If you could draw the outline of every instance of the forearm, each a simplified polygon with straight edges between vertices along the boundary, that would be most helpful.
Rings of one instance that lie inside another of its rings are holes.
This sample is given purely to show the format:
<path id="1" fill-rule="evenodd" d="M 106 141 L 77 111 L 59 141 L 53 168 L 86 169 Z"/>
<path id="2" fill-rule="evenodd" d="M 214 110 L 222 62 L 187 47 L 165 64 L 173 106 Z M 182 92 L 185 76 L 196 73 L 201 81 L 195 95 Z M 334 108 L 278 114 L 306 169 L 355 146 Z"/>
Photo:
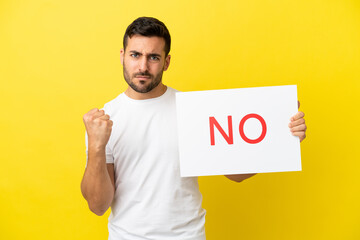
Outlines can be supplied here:
<path id="1" fill-rule="evenodd" d="M 105 148 L 93 148 L 89 147 L 88 156 L 88 161 L 83 178 L 81 185 L 82 194 L 87 201 L 91 211 L 98 215 L 103 215 L 110 206 L 114 196 L 114 187 L 108 172 L 107 169 L 105 157 Z"/>
<path id="2" fill-rule="evenodd" d="M 253 174 L 241 174 L 227 175 L 223 175 L 226 177 L 231 180 L 236 182 L 240 182 L 257 174 L 255 173 Z"/>

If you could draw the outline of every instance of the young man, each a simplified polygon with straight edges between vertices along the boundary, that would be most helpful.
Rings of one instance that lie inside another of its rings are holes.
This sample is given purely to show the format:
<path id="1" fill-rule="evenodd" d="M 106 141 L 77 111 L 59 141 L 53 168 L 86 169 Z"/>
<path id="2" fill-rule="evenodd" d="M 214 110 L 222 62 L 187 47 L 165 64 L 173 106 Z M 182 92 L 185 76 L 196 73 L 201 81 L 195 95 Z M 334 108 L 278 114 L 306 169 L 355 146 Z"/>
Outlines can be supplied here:
<path id="1" fill-rule="evenodd" d="M 103 215 L 110 206 L 112 210 L 108 226 L 110 240 L 135 240 L 160 239 L 205 240 L 205 211 L 201 206 L 202 198 L 196 177 L 180 178 L 177 142 L 175 98 L 175 90 L 162 84 L 162 76 L 169 66 L 171 57 L 169 54 L 171 41 L 169 32 L 164 24 L 155 18 L 142 17 L 135 20 L 126 30 L 123 43 L 124 48 L 120 51 L 124 77 L 129 86 L 126 91 L 111 101 L 105 104 L 103 110 L 93 109 L 84 115 L 83 119 L 86 127 L 87 165 L 81 185 L 81 189 L 91 211 L 98 215 Z M 305 137 L 306 127 L 302 112 L 298 112 L 293 118 L 289 126 L 294 135 L 299 136 L 301 142 Z M 239 182 L 256 174 L 242 174 L 240 175 L 227 175 L 229 179 Z"/>

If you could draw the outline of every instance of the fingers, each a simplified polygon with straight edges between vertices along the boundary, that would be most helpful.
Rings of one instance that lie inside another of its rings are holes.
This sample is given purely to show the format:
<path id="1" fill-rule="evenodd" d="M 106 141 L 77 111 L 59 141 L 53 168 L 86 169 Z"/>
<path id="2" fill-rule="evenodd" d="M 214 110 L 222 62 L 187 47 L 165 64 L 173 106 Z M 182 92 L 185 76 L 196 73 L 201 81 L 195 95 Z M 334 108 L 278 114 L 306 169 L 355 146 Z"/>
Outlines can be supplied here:
<path id="1" fill-rule="evenodd" d="M 306 126 L 304 117 L 305 115 L 303 112 L 299 111 L 295 114 L 295 115 L 290 118 L 291 123 L 290 121 L 289 125 L 288 125 L 292 134 L 293 135 L 299 137 L 301 143 L 306 137 L 306 134 L 307 126 Z M 298 100 L 298 106 L 300 106 L 300 102 Z"/>
<path id="2" fill-rule="evenodd" d="M 98 118 L 104 120 L 109 120 L 110 118 L 111 117 L 107 114 L 103 115 Z"/>
<path id="3" fill-rule="evenodd" d="M 93 114 L 98 111 L 100 110 L 98 108 L 94 108 L 90 110 L 86 113 L 89 114 Z"/>
<path id="4" fill-rule="evenodd" d="M 113 121 L 111 119 L 110 121 L 110 116 L 108 114 L 104 114 L 104 110 L 100 110 L 98 114 L 99 115 L 101 116 L 97 117 L 98 120 L 104 120 L 111 126 L 113 125 Z M 103 115 L 100 115 L 101 114 Z"/>
<path id="5" fill-rule="evenodd" d="M 299 119 L 304 117 L 305 115 L 303 112 L 299 111 L 295 114 L 295 115 L 290 118 L 291 121 L 295 121 Z"/>
<path id="6" fill-rule="evenodd" d="M 90 110 L 83 116 L 83 120 L 85 124 L 86 125 L 92 122 L 98 122 L 102 120 L 109 121 L 110 121 L 110 117 L 107 113 L 106 115 L 104 109 L 100 110 L 98 108 L 94 108 Z M 111 125 L 112 127 L 112 123 L 111 121 Z"/>
<path id="7" fill-rule="evenodd" d="M 292 132 L 296 132 L 303 131 L 305 132 L 307 128 L 305 124 L 301 124 L 301 125 L 293 127 L 289 130 Z"/>
<path id="8" fill-rule="evenodd" d="M 95 119 L 105 115 L 105 111 L 103 110 L 98 110 L 98 111 L 93 113 L 92 115 L 93 119 Z"/>
<path id="9" fill-rule="evenodd" d="M 98 108 L 93 108 L 95 109 L 92 109 L 85 114 L 85 115 L 94 120 L 94 119 L 99 118 L 103 116 L 105 116 L 105 111 L 103 109 L 99 110 Z M 103 119 L 107 120 L 106 118 Z"/>
<path id="10" fill-rule="evenodd" d="M 297 101 L 298 105 L 298 110 L 300 107 L 300 103 L 301 102 Z"/>
<path id="11" fill-rule="evenodd" d="M 300 142 L 304 140 L 306 137 L 305 131 L 302 131 L 298 132 L 292 132 L 292 135 L 295 136 L 299 137 L 300 141 Z"/>
<path id="12" fill-rule="evenodd" d="M 290 127 L 288 128 L 290 128 L 301 125 L 301 124 L 305 124 L 305 119 L 304 118 L 300 118 L 300 119 L 290 122 L 288 126 Z"/>

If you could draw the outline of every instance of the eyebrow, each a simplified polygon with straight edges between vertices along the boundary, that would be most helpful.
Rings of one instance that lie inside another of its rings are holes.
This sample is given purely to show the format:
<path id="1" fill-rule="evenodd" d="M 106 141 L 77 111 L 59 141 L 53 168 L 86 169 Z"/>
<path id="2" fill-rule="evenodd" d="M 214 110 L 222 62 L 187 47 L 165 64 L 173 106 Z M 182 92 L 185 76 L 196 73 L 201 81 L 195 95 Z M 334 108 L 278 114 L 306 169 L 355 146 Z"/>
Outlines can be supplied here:
<path id="1" fill-rule="evenodd" d="M 161 55 L 156 53 L 151 53 L 147 55 L 149 56 L 153 56 L 161 58 Z M 132 53 L 141 55 L 143 54 L 139 52 L 134 50 L 131 50 L 130 53 Z"/>

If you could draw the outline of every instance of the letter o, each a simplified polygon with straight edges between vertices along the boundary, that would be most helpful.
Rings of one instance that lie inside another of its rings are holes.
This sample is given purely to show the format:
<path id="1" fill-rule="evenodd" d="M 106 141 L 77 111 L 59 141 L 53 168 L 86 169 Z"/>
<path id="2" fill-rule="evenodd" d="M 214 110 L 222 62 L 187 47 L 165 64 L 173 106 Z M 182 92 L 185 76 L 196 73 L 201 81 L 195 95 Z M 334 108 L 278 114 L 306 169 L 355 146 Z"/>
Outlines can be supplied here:
<path id="1" fill-rule="evenodd" d="M 266 134 L 267 130 L 266 122 L 265 121 L 260 115 L 251 113 L 253 114 L 249 114 L 242 118 L 239 125 L 239 130 L 241 138 L 246 142 L 251 144 L 255 144 L 261 142 L 264 138 Z M 255 118 L 259 120 L 262 126 L 262 132 L 260 136 L 256 139 L 251 139 L 247 138 L 244 132 L 244 129 L 243 129 L 245 122 L 250 118 Z"/>

